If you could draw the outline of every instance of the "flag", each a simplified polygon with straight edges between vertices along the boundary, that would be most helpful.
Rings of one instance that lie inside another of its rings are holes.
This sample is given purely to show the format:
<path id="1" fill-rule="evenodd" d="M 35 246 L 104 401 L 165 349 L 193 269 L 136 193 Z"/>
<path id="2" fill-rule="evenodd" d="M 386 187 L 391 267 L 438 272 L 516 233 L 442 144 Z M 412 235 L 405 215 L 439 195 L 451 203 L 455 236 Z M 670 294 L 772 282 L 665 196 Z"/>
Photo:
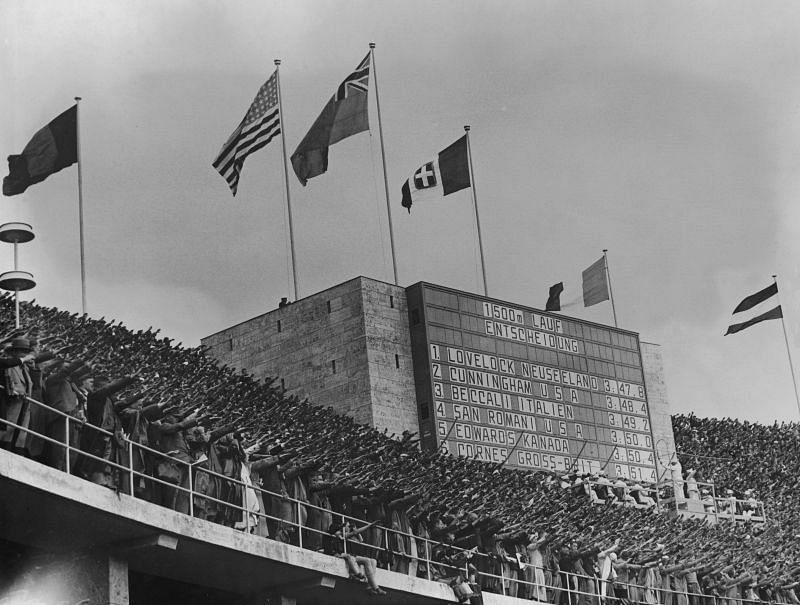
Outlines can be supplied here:
<path id="1" fill-rule="evenodd" d="M 291 157 L 292 166 L 301 184 L 305 186 L 308 180 L 327 171 L 329 146 L 345 138 L 369 129 L 368 112 L 368 89 L 370 65 L 369 52 L 353 72 L 349 74 L 339 86 Z"/>
<path id="2" fill-rule="evenodd" d="M 563 282 L 560 282 L 550 287 L 548 301 L 547 299 L 545 310 L 548 311 L 560 311 L 561 309 L 560 296 L 564 289 Z"/>
<path id="3" fill-rule="evenodd" d="M 281 119 L 278 105 L 277 74 L 277 69 L 260 89 L 244 118 L 231 135 L 214 161 L 213 166 L 227 182 L 234 196 L 236 195 L 239 180 L 244 161 L 250 154 L 264 147 L 276 136 L 281 132 Z"/>
<path id="4" fill-rule="evenodd" d="M 582 272 L 582 283 L 584 307 L 587 307 L 609 299 L 608 283 L 606 277 L 605 257 L 602 257 Z"/>
<path id="5" fill-rule="evenodd" d="M 23 193 L 29 186 L 44 180 L 49 176 L 77 162 L 77 103 L 62 113 L 34 134 L 20 155 L 8 155 L 9 175 L 4 177 L 2 189 L 4 195 L 9 196 Z"/>
<path id="6" fill-rule="evenodd" d="M 431 195 L 445 196 L 471 186 L 467 149 L 467 139 L 465 135 L 439 153 L 436 160 L 422 164 L 402 186 L 402 206 L 407 208 L 409 214 L 412 202 Z"/>
<path id="7" fill-rule="evenodd" d="M 733 311 L 733 321 L 724 335 L 733 334 L 765 320 L 778 319 L 783 317 L 781 305 L 777 304 L 777 283 L 774 283 L 760 291 L 747 297 L 741 301 Z"/>

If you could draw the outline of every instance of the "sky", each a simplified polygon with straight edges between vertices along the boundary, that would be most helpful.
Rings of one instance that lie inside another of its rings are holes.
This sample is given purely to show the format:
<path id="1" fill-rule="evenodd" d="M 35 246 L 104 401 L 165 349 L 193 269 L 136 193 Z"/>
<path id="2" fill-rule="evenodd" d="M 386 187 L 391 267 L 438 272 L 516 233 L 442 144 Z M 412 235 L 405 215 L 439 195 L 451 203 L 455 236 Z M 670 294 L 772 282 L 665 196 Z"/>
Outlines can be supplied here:
<path id="1" fill-rule="evenodd" d="M 79 97 L 88 312 L 138 329 L 151 326 L 189 347 L 215 332 L 273 309 L 283 295 L 293 299 L 282 155 L 279 139 L 246 160 L 236 199 L 211 163 L 279 59 L 286 150 L 290 155 L 338 85 L 376 42 L 370 94 L 370 130 L 331 146 L 328 171 L 302 187 L 289 170 L 299 294 L 301 298 L 360 275 L 394 281 L 374 89 L 377 77 L 399 285 L 422 280 L 476 293 L 483 291 L 476 226 L 470 189 L 414 206 L 410 216 L 400 205 L 400 187 L 412 172 L 462 135 L 468 123 L 489 296 L 521 305 L 543 309 L 550 284 L 565 282 L 564 302 L 579 298 L 581 272 L 606 250 L 619 325 L 662 347 L 669 400 L 674 412 L 766 422 L 799 420 L 782 322 L 767 321 L 733 336 L 723 336 L 737 302 L 778 279 L 790 355 L 800 363 L 800 4 L 792 1 L 483 1 L 383 1 L 3 0 L 0 4 L 0 74 L 0 155 L 19 154 L 32 135 Z M 29 221 L 37 239 L 19 248 L 20 269 L 33 272 L 38 286 L 22 297 L 75 312 L 81 310 L 77 169 L 73 166 L 0 203 L 0 222 Z M 563 314 L 613 325 L 611 306 L 605 302 L 587 309 L 576 303 Z M 0 270 L 13 268 L 12 246 L 0 247 Z"/>

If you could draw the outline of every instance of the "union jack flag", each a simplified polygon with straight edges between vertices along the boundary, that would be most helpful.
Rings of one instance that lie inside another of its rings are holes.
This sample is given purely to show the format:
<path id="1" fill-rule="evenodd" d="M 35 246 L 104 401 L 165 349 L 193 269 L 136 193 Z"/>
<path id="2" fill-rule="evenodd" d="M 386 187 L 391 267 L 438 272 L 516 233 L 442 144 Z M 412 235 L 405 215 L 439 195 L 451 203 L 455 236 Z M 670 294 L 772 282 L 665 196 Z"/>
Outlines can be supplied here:
<path id="1" fill-rule="evenodd" d="M 308 179 L 325 173 L 328 167 L 328 153 L 329 147 L 345 138 L 369 129 L 368 104 L 368 91 L 371 56 L 369 52 L 357 66 L 340 84 L 291 157 L 293 168 L 302 185 L 306 185 Z"/>
<path id="2" fill-rule="evenodd" d="M 368 53 L 353 72 L 346 77 L 344 81 L 340 84 L 334 97 L 335 101 L 340 101 L 354 94 L 367 94 L 368 90 L 370 62 L 370 54 Z"/>

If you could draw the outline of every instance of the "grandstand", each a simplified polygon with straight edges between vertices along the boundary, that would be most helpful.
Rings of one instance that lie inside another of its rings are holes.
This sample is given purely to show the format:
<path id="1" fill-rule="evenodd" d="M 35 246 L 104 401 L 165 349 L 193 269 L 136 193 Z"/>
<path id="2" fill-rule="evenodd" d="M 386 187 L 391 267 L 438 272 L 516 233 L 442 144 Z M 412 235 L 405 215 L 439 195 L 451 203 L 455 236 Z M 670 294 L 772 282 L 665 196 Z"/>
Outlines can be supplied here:
<path id="1" fill-rule="evenodd" d="M 258 602 L 311 603 L 429 603 L 454 602 L 517 603 L 521 598 L 563 605 L 594 604 L 613 598 L 634 603 L 697 604 L 720 600 L 797 603 L 795 589 L 800 579 L 800 500 L 797 481 L 800 429 L 796 423 L 768 426 L 676 415 L 673 421 L 678 460 L 703 483 L 712 480 L 717 496 L 732 490 L 735 499 L 764 501 L 763 523 L 733 506 L 729 519 L 673 515 L 657 506 L 626 505 L 624 496 L 637 486 L 631 478 L 595 499 L 603 475 L 517 469 L 422 448 L 414 431 L 394 435 L 284 392 L 278 378 L 264 378 L 220 364 L 202 349 L 177 346 L 153 329 L 133 331 L 116 322 L 84 317 L 30 303 L 22 304 L 24 333 L 14 329 L 12 299 L 0 300 L 0 335 L 31 368 L 31 388 L 13 414 L 8 382 L 5 386 L 0 473 L 1 603 L 154 603 L 190 600 L 196 603 Z M 76 409 L 65 409 L 58 394 L 65 383 L 75 395 Z"/>

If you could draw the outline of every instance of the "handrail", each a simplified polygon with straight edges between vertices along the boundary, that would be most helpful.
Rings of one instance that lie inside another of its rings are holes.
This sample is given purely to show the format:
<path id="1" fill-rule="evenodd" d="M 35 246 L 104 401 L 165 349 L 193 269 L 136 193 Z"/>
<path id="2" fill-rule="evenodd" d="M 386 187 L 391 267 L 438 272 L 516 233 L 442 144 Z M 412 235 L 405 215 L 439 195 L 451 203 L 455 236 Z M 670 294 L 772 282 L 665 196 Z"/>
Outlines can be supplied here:
<path id="1" fill-rule="evenodd" d="M 119 470 L 128 475 L 129 496 L 139 499 L 135 489 L 135 478 L 139 477 L 188 495 L 190 516 L 195 516 L 195 499 L 209 501 L 241 513 L 245 531 L 249 533 L 257 527 L 259 518 L 296 528 L 299 547 L 303 545 L 303 532 L 312 532 L 329 539 L 336 539 L 327 531 L 302 523 L 301 509 L 312 509 L 358 525 L 370 522 L 282 494 L 264 489 L 254 484 L 220 474 L 208 468 L 200 467 L 198 462 L 187 462 L 124 437 L 123 442 L 128 454 L 128 467 L 69 445 L 70 423 L 75 422 L 112 438 L 116 438 L 113 433 L 26 396 L 26 400 L 66 419 L 65 442 L 4 419 L 3 423 L 66 449 L 67 473 L 71 452 Z M 488 586 L 499 581 L 501 593 L 506 595 L 512 585 L 517 587 L 510 592 L 518 592 L 519 586 L 526 586 L 530 589 L 567 592 L 572 605 L 578 602 L 573 596 L 586 595 L 597 598 L 603 585 L 612 590 L 612 586 L 624 586 L 626 590 L 647 591 L 646 587 L 629 582 L 623 583 L 559 570 L 558 576 L 567 580 L 565 585 L 532 582 L 519 578 L 528 569 L 537 569 L 524 561 L 520 570 L 505 576 L 503 562 L 498 560 L 499 556 L 463 548 L 381 525 L 376 525 L 384 533 L 383 544 L 378 545 L 350 538 L 342 539 L 344 552 L 362 549 L 370 551 L 393 553 L 389 536 L 415 542 L 415 546 L 424 545 L 424 549 L 417 548 L 416 556 L 411 552 L 399 554 L 402 558 L 422 565 L 424 570 L 417 569 L 417 573 L 423 572 L 428 579 L 450 579 L 456 576 L 484 578 Z M 188 486 L 179 485 L 135 469 L 133 452 L 135 448 L 183 467 L 186 472 Z M 198 471 L 242 488 L 242 504 L 223 500 L 212 495 L 196 491 L 193 482 Z M 292 503 L 296 508 L 297 522 L 246 507 L 247 499 L 245 490 L 249 489 L 264 497 Z M 723 602 L 732 598 L 670 590 L 659 586 L 648 589 L 660 592 L 696 596 L 716 605 L 718 597 Z M 451 558 L 464 558 L 463 568 L 435 559 L 433 554 L 437 551 L 451 554 Z M 483 563 L 478 566 L 492 568 L 499 566 L 500 575 L 476 568 L 470 561 L 474 559 Z M 586 586 L 594 586 L 594 592 L 575 589 L 570 580 L 581 582 Z M 736 602 L 765 603 L 759 600 L 749 600 L 736 596 Z M 442 576 L 441 571 L 453 572 L 453 576 Z M 628 599 L 632 603 L 647 605 L 642 601 Z M 512 557 L 506 564 L 517 564 Z M 543 567 L 542 572 L 554 571 Z M 257 518 L 254 525 L 251 516 Z M 439 578 L 433 578 L 434 570 Z"/>

